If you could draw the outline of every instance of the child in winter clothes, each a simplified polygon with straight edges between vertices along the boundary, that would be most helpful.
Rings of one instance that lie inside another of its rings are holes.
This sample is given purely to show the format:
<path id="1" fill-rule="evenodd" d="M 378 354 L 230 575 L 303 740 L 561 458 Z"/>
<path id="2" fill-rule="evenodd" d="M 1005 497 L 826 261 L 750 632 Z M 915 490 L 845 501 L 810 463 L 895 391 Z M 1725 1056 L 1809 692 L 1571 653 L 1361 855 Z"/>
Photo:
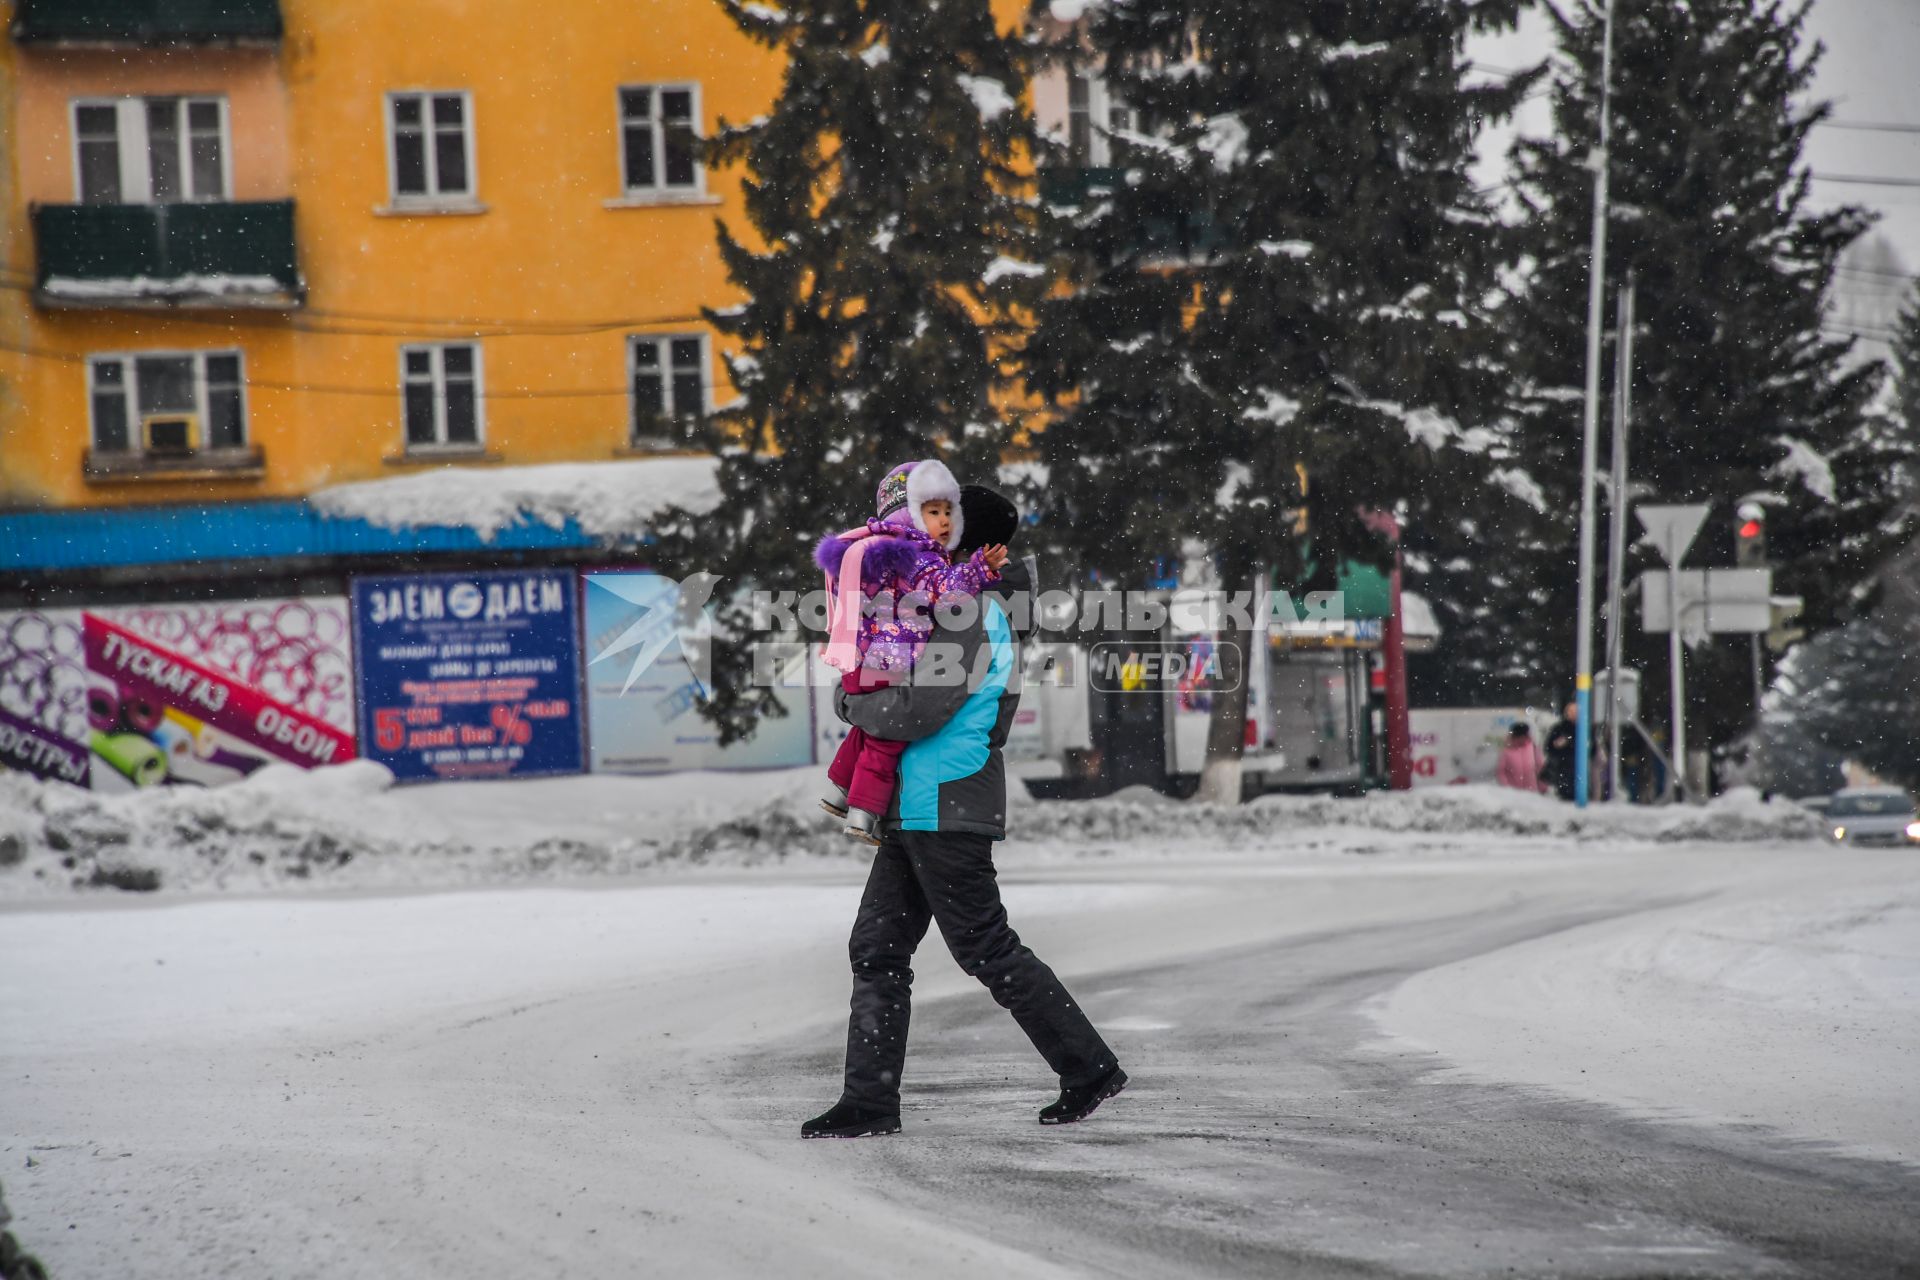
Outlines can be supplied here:
<path id="1" fill-rule="evenodd" d="M 956 593 L 974 596 L 996 579 L 1008 555 L 1005 546 L 985 547 L 957 564 L 949 559 L 962 534 L 959 487 L 947 467 L 936 459 L 895 466 L 879 484 L 875 516 L 864 527 L 821 540 L 815 560 L 826 573 L 832 599 L 829 643 L 823 651 L 825 662 L 843 672 L 842 688 L 855 694 L 908 677 L 932 629 L 931 614 L 942 598 Z M 891 805 L 906 742 L 878 739 L 855 727 L 839 748 L 829 768 L 830 794 L 820 802 L 829 813 L 847 820 L 846 834 L 878 845 L 877 826 Z"/>

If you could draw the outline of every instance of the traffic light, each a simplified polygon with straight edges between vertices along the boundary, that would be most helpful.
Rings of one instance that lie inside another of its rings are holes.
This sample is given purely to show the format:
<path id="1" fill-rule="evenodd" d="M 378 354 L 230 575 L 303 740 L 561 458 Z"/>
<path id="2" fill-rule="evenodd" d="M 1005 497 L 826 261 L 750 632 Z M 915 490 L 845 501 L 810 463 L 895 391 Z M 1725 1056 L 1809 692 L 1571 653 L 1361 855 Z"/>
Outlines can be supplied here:
<path id="1" fill-rule="evenodd" d="M 1755 503 L 1745 503 L 1738 509 L 1735 533 L 1735 565 L 1739 568 L 1768 568 L 1766 537 L 1766 509 Z"/>

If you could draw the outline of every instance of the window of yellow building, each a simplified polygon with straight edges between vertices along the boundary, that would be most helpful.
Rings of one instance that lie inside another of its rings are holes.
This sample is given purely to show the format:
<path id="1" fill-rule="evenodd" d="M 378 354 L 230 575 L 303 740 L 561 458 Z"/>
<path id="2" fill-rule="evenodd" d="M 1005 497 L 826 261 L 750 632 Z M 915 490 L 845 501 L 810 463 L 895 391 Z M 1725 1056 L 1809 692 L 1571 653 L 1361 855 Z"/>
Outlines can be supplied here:
<path id="1" fill-rule="evenodd" d="M 668 335 L 636 335 L 629 340 L 632 396 L 633 445 L 643 448 L 689 447 L 694 441 L 693 427 L 708 410 L 707 382 L 708 348 L 705 334 L 672 334 Z"/>
<path id="2" fill-rule="evenodd" d="M 620 91 L 623 187 L 630 196 L 697 196 L 703 193 L 703 170 L 697 159 L 695 141 L 699 135 L 699 93 L 697 84 L 625 86 Z"/>
<path id="3" fill-rule="evenodd" d="M 406 445 L 408 452 L 478 449 L 483 439 L 482 378 L 481 352 L 478 344 L 443 344 L 403 347 L 401 376 Z"/>
<path id="4" fill-rule="evenodd" d="M 475 189 L 471 96 L 464 91 L 391 92 L 388 97 L 391 198 L 396 206 L 471 202 Z"/>
<path id="5" fill-rule="evenodd" d="M 203 450 L 233 450 L 246 446 L 246 413 L 242 354 L 236 350 L 98 355 L 89 358 L 88 365 L 93 448 L 99 453 L 159 457 L 186 455 Z"/>
<path id="6" fill-rule="evenodd" d="M 112 99 L 76 99 L 72 106 L 77 201 L 86 204 L 165 203 L 226 200 L 231 189 L 226 103 L 217 96 L 189 97 L 131 97 Z"/>

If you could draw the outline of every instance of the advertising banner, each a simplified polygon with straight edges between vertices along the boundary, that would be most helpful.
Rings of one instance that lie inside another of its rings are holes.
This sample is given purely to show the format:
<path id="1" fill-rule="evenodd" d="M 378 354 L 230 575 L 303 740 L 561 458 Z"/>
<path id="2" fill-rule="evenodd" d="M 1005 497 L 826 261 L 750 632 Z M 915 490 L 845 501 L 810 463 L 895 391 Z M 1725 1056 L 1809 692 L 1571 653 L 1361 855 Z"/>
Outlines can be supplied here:
<path id="1" fill-rule="evenodd" d="M 0 612 L 0 770 L 12 770 L 86 786 L 89 774 L 86 681 L 80 614 L 77 610 Z"/>
<path id="2" fill-rule="evenodd" d="M 743 769 L 799 766 L 814 762 L 807 645 L 783 646 L 768 665 L 785 718 L 764 717 L 752 739 L 720 748 L 716 729 L 698 713 L 702 693 L 697 648 L 712 641 L 703 613 L 697 626 L 684 631 L 679 609 L 681 586 L 671 579 L 648 571 L 592 571 L 583 575 L 587 669 L 587 715 L 593 772 L 648 774 L 697 769 Z"/>
<path id="3" fill-rule="evenodd" d="M 356 578 L 351 589 L 357 662 L 362 753 L 387 765 L 399 779 L 491 778 L 580 772 L 583 766 L 573 573 L 562 569 Z"/>
<path id="4" fill-rule="evenodd" d="M 0 764 L 106 791 L 170 784 L 216 785 L 244 778 L 270 761 L 308 767 L 345 761 L 356 756 L 346 602 L 341 597 L 172 604 L 0 615 Z"/>

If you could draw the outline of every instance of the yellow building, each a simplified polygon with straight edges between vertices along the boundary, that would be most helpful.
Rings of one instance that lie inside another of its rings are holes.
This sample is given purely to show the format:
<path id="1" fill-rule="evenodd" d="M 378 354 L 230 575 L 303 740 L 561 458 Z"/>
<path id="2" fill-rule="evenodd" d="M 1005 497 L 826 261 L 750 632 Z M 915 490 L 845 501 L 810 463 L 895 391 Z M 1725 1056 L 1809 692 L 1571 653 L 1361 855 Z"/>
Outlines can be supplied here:
<path id="1" fill-rule="evenodd" d="M 0 511 L 291 499 L 325 486 L 432 466 L 610 459 L 678 446 L 676 419 L 728 399 L 723 365 L 698 311 L 731 299 L 715 243 L 715 217 L 742 224 L 737 175 L 706 173 L 688 148 L 690 136 L 763 112 L 778 90 L 779 60 L 745 40 L 712 0 L 583 0 L 509 13 L 453 0 L 351 5 L 305 0 L 0 0 L 9 38 L 0 57 L 0 198 Z"/>

